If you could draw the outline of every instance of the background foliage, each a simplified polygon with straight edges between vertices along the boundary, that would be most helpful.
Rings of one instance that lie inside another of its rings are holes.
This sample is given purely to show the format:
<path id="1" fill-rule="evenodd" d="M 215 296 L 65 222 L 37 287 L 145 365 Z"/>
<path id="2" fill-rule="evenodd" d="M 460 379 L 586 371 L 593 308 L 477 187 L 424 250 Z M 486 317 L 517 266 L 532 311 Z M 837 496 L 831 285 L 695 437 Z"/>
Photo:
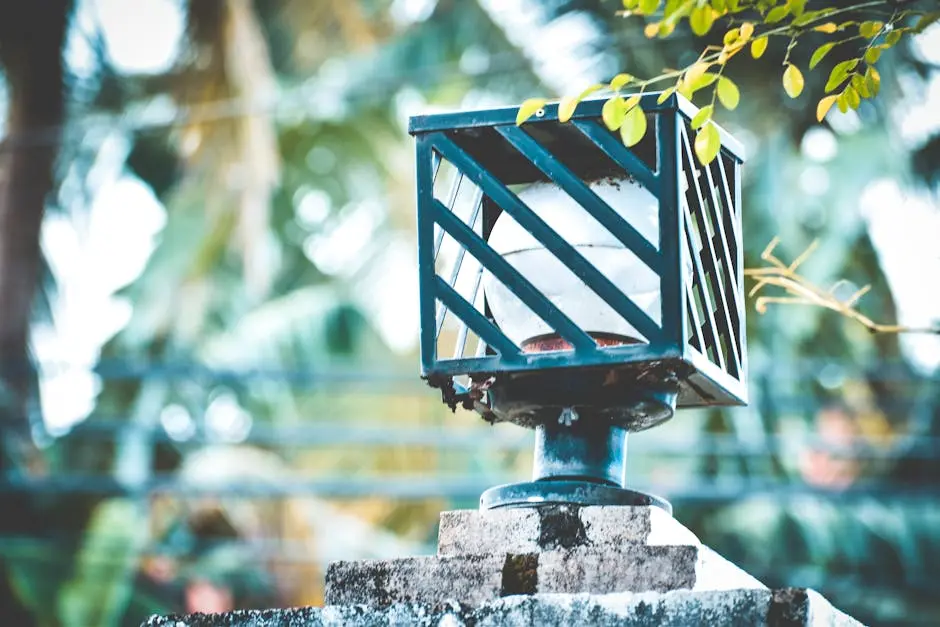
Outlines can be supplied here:
<path id="1" fill-rule="evenodd" d="M 858 307 L 873 320 L 908 320 L 876 219 L 885 208 L 865 198 L 876 184 L 894 186 L 936 214 L 937 130 L 906 132 L 898 117 L 929 96 L 938 56 L 923 53 L 920 4 L 847 5 L 827 14 L 811 4 L 763 2 L 627 3 L 646 18 L 625 19 L 616 3 L 593 1 L 222 0 L 154 3 L 177 7 L 182 33 L 168 63 L 145 71 L 122 64 L 111 22 L 147 22 L 146 12 L 85 0 L 55 5 L 65 32 L 56 34 L 51 8 L 27 19 L 34 48 L 59 61 L 29 73 L 16 37 L 0 30 L 8 105 L 2 159 L 30 185 L 3 189 L 4 238 L 24 238 L 41 223 L 44 246 L 35 250 L 38 299 L 27 304 L 34 369 L 15 369 L 3 428 L 3 623 L 65 626 L 138 624 L 148 613 L 318 603 L 327 561 L 429 552 L 441 508 L 472 507 L 483 488 L 528 474 L 530 433 L 486 426 L 471 414 L 451 414 L 416 378 L 412 147 L 403 127 L 407 115 L 430 109 L 512 104 L 537 93 L 566 93 L 584 83 L 613 90 L 607 121 L 631 142 L 637 132 L 629 97 L 655 84 L 706 99 L 701 133 L 719 121 L 745 142 L 745 262 L 755 268 L 767 242 L 779 235 L 779 257 L 792 260 L 817 238 L 821 245 L 800 271 L 817 284 L 873 285 Z M 928 625 L 940 619 L 940 607 L 929 583 L 937 580 L 938 397 L 936 363 L 912 358 L 927 345 L 878 334 L 821 308 L 787 307 L 748 317 L 753 404 L 747 409 L 685 413 L 664 427 L 635 437 L 630 470 L 635 484 L 669 495 L 680 519 L 718 550 L 770 585 L 813 586 L 862 621 Z M 60 101 L 37 119 L 15 115 L 20 105 L 41 97 Z M 0 327 L 15 358 L 21 330 L 8 305 Z M 146 190 L 111 203 L 102 201 L 117 188 Z M 835 96 L 821 128 L 817 126 L 818 103 Z M 96 331 L 122 304 L 124 318 Z M 11 272 L 0 255 L 0 281 Z M 700 156 L 714 149 L 706 134 Z M 913 260 L 904 272 L 924 272 Z"/>

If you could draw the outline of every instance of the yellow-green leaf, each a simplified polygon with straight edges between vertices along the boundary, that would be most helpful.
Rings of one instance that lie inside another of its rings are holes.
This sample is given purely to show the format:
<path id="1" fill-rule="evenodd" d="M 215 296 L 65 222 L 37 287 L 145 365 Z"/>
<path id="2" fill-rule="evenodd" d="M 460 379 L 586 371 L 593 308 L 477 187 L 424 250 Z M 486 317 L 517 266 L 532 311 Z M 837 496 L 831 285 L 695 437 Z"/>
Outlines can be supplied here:
<path id="1" fill-rule="evenodd" d="M 642 107 L 638 106 L 633 106 L 627 113 L 620 128 L 620 132 L 623 143 L 628 147 L 636 145 L 643 137 L 647 130 L 647 121 Z"/>
<path id="2" fill-rule="evenodd" d="M 521 125 L 544 107 L 547 101 L 541 98 L 531 98 L 524 101 L 519 108 L 516 119 L 516 124 Z"/>
<path id="3" fill-rule="evenodd" d="M 879 21 L 865 21 L 859 25 L 859 32 L 863 37 L 872 38 L 878 34 L 884 24 Z"/>
<path id="4" fill-rule="evenodd" d="M 789 64 L 784 72 L 782 81 L 786 93 L 792 98 L 797 98 L 802 92 L 804 85 L 804 79 L 802 74 L 798 68 L 793 64 Z"/>
<path id="5" fill-rule="evenodd" d="M 741 43 L 744 43 L 749 40 L 753 34 L 754 30 L 754 25 L 749 22 L 743 22 L 739 28 L 739 37 L 738 41 Z"/>
<path id="6" fill-rule="evenodd" d="M 740 99 L 739 89 L 733 81 L 727 77 L 721 76 L 718 80 L 716 90 L 718 99 L 725 108 L 732 110 L 738 106 Z"/>
<path id="7" fill-rule="evenodd" d="M 826 115 L 836 101 L 837 97 L 834 95 L 824 97 L 820 100 L 817 106 L 816 113 L 817 120 L 820 122 L 824 119 Z"/>
<path id="8" fill-rule="evenodd" d="M 896 45 L 901 38 L 903 34 L 903 32 L 899 30 L 893 30 L 887 34 L 885 38 L 885 42 L 889 47 Z"/>
<path id="9" fill-rule="evenodd" d="M 881 55 L 881 49 L 874 47 L 866 50 L 864 57 L 866 63 L 871 64 L 876 63 L 879 59 Z"/>
<path id="10" fill-rule="evenodd" d="M 761 37 L 754 40 L 751 45 L 751 54 L 754 59 L 759 59 L 763 55 L 767 48 L 768 44 L 768 37 Z"/>
<path id="11" fill-rule="evenodd" d="M 870 98 L 871 96 L 866 80 L 861 76 L 856 74 L 851 77 L 851 84 L 859 94 L 863 98 Z"/>
<path id="12" fill-rule="evenodd" d="M 816 49 L 811 57 L 809 64 L 809 68 L 811 69 L 815 68 L 830 51 L 834 48 L 835 44 L 833 41 L 820 46 Z"/>
<path id="13" fill-rule="evenodd" d="M 614 131 L 620 128 L 626 113 L 623 98 L 616 96 L 607 100 L 602 107 L 602 119 L 609 130 Z"/>
<path id="14" fill-rule="evenodd" d="M 695 153 L 699 160 L 703 165 L 707 165 L 715 159 L 720 149 L 720 137 L 716 126 L 711 121 L 697 131 L 694 145 Z"/>
<path id="15" fill-rule="evenodd" d="M 858 63 L 858 59 L 850 59 L 845 61 L 841 62 L 834 66 L 827 81 L 825 88 L 826 93 L 831 92 L 840 86 L 848 77 L 850 72 L 854 70 Z"/>
<path id="16" fill-rule="evenodd" d="M 767 24 L 772 24 L 780 21 L 786 17 L 790 12 L 790 5 L 783 5 L 773 8 L 767 15 L 764 21 Z"/>
<path id="17" fill-rule="evenodd" d="M 647 15 L 654 13 L 658 8 L 661 0 L 640 0 L 638 4 L 638 9 L 640 13 Z"/>
<path id="18" fill-rule="evenodd" d="M 725 47 L 729 47 L 734 45 L 738 40 L 740 36 L 740 28 L 733 28 L 728 30 L 723 37 L 723 43 Z"/>
<path id="19" fill-rule="evenodd" d="M 689 17 L 689 24 L 693 32 L 699 36 L 703 36 L 708 33 L 714 22 L 714 14 L 710 5 L 706 5 L 708 4 L 694 8 Z"/>
<path id="20" fill-rule="evenodd" d="M 611 90 L 618 91 L 636 78 L 628 73 L 622 73 L 617 75 L 611 80 L 609 85 Z"/>
<path id="21" fill-rule="evenodd" d="M 641 96 L 637 94 L 627 99 L 624 105 L 624 110 L 627 111 L 631 110 L 639 104 L 641 100 Z"/>
<path id="22" fill-rule="evenodd" d="M 671 96 L 677 91 L 677 87 L 672 87 L 665 90 L 661 93 L 657 99 L 657 104 L 662 104 Z"/>
<path id="23" fill-rule="evenodd" d="M 659 32 L 660 28 L 660 24 L 657 22 L 653 22 L 648 24 L 644 27 L 644 35 L 648 38 L 652 38 L 656 36 Z"/>
<path id="24" fill-rule="evenodd" d="M 563 123 L 569 121 L 580 101 L 577 97 L 565 97 L 560 101 L 558 109 L 558 120 Z"/>
<path id="25" fill-rule="evenodd" d="M 865 74 L 865 78 L 868 84 L 869 90 L 873 97 L 878 95 L 880 88 L 880 75 L 876 69 L 872 66 L 869 66 Z"/>
<path id="26" fill-rule="evenodd" d="M 845 93 L 846 92 L 842 92 L 836 99 L 836 103 L 839 109 L 842 113 L 846 113 L 848 110 L 848 105 Z"/>
<path id="27" fill-rule="evenodd" d="M 845 91 L 845 95 L 847 104 L 853 109 L 857 109 L 860 105 L 861 99 L 858 93 L 853 86 L 848 86 Z"/>
<path id="28" fill-rule="evenodd" d="M 826 22 L 828 23 L 821 24 L 814 27 L 812 30 L 829 34 L 835 33 L 838 29 L 838 26 L 832 22 Z"/>
<path id="29" fill-rule="evenodd" d="M 691 120 L 691 125 L 693 129 L 698 129 L 712 118 L 714 110 L 713 105 L 708 105 L 701 108 Z"/>

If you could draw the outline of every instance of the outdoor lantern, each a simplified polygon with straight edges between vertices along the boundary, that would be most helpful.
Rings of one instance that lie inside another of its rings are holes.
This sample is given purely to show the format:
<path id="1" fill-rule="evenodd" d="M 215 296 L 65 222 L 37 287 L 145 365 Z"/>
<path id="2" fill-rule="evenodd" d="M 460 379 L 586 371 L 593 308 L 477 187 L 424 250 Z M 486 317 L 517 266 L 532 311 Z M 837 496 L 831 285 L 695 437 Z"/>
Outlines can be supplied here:
<path id="1" fill-rule="evenodd" d="M 721 152 L 707 167 L 700 164 L 692 151 L 694 106 L 675 93 L 658 104 L 659 94 L 644 94 L 640 100 L 650 129 L 641 142 L 629 149 L 601 122 L 602 99 L 582 102 L 569 122 L 558 122 L 556 105 L 548 105 L 522 126 L 516 126 L 517 108 L 416 116 L 409 121 L 417 146 L 417 215 L 422 377 L 441 390 L 446 404 L 476 410 L 489 422 L 510 422 L 536 430 L 533 482 L 493 487 L 480 497 L 483 508 L 522 506 L 550 503 L 670 505 L 661 499 L 625 488 L 626 435 L 670 420 L 676 408 L 743 404 L 747 402 L 740 216 L 740 170 L 744 155 L 738 143 L 720 128 Z"/>

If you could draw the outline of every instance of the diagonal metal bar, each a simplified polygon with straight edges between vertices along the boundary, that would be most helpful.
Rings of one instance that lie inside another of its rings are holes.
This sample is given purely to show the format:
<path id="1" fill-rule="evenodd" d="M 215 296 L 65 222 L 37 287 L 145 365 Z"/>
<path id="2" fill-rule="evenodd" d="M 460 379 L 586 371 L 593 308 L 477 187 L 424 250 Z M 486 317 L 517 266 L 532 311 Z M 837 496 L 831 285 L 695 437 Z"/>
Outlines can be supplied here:
<path id="1" fill-rule="evenodd" d="M 596 342 L 500 255 L 496 252 L 478 235 L 438 201 L 432 205 L 435 220 L 459 243 L 464 247 L 500 281 L 505 285 L 530 309 L 573 345 L 577 352 L 592 352 L 596 350 Z"/>
<path id="2" fill-rule="evenodd" d="M 520 356 L 520 349 L 492 322 L 486 318 L 444 281 L 441 277 L 435 276 L 435 294 L 445 305 L 459 317 L 466 322 L 468 326 L 498 352 L 505 361 L 516 361 Z"/>
<path id="3" fill-rule="evenodd" d="M 459 191 L 464 178 L 464 174 L 458 170 L 456 173 L 457 175 L 451 185 L 448 195 L 447 206 L 451 209 L 455 208 L 456 201 L 459 195 Z M 435 261 L 437 260 L 443 240 L 444 234 L 444 229 L 436 228 L 435 236 L 434 251 L 433 256 Z"/>
<path id="4" fill-rule="evenodd" d="M 442 160 L 440 156 L 436 151 L 432 151 L 431 156 L 432 163 L 431 167 L 432 171 L 432 182 L 436 181 L 438 173 L 439 173 Z"/>
<path id="5" fill-rule="evenodd" d="M 681 202 L 684 215 L 686 239 L 690 249 L 693 263 L 693 289 L 697 289 L 706 318 L 701 328 L 703 332 L 705 343 L 701 349 L 706 356 L 708 347 L 713 347 L 716 360 L 721 369 L 725 371 L 725 362 L 717 334 L 717 328 L 711 304 L 705 289 L 704 274 L 700 260 L 699 249 L 694 243 L 693 230 L 693 225 L 687 200 L 683 198 Z"/>
<path id="6" fill-rule="evenodd" d="M 520 127 L 512 125 L 495 127 L 496 131 L 545 174 L 650 268 L 659 275 L 662 275 L 662 258 L 658 249 L 596 194 L 585 183 Z"/>
<path id="7" fill-rule="evenodd" d="M 735 261 L 734 270 L 736 274 L 738 270 L 737 255 L 738 249 L 742 240 L 740 230 L 739 224 L 736 213 L 736 206 L 726 170 L 723 163 L 724 158 L 718 158 L 717 160 L 720 179 L 722 184 L 721 188 L 723 204 L 727 209 L 723 214 L 726 232 L 731 232 L 732 236 L 728 241 L 731 258 Z"/>
<path id="8" fill-rule="evenodd" d="M 747 373 L 748 354 L 745 327 L 745 311 L 743 263 L 743 241 L 741 231 L 741 209 L 740 205 L 741 193 L 741 169 L 740 164 L 733 160 L 729 160 L 731 172 L 726 172 L 723 157 L 719 162 L 719 167 L 726 196 L 728 210 L 725 215 L 730 225 L 729 229 L 734 235 L 733 247 L 730 252 L 734 261 L 735 281 L 740 297 L 737 304 L 737 316 L 739 332 L 738 337 L 742 369 L 738 379 L 743 380 Z"/>
<path id="9" fill-rule="evenodd" d="M 429 137 L 441 154 L 463 172 L 494 201 L 570 269 L 589 288 L 639 331 L 651 344 L 661 342 L 662 330 L 649 316 L 576 250 L 553 230 L 500 181 L 456 145 L 452 140 L 442 133 L 434 133 Z"/>
<path id="10" fill-rule="evenodd" d="M 708 227 L 706 223 L 708 219 L 706 202 L 703 196 L 699 179 L 695 174 L 694 158 L 687 133 L 684 126 L 681 130 L 683 149 L 683 155 L 686 167 L 687 178 L 691 180 L 693 184 L 686 194 L 694 194 L 693 199 L 698 202 L 699 211 L 690 211 L 698 223 L 700 237 L 706 254 L 705 261 L 709 263 L 712 271 L 708 273 L 713 293 L 717 300 L 718 311 L 717 315 L 718 329 L 725 337 L 729 345 L 732 359 L 727 364 L 733 368 L 732 375 L 737 376 L 740 370 L 740 360 L 737 344 L 737 338 L 736 327 L 732 324 L 730 310 L 732 304 L 725 293 L 725 282 L 720 274 L 721 268 L 718 264 L 716 254 L 711 239 L 708 235 Z M 720 344 L 715 347 L 721 352 Z"/>
<path id="11" fill-rule="evenodd" d="M 586 137 L 612 160 L 629 174 L 633 176 L 656 197 L 660 198 L 660 178 L 647 165 L 619 140 L 603 127 L 593 120 L 572 120 L 571 123 Z"/>
<path id="12" fill-rule="evenodd" d="M 723 176 L 716 182 L 711 165 L 705 169 L 708 182 L 713 194 L 714 201 L 711 218 L 715 225 L 719 241 L 717 249 L 721 255 L 725 270 L 722 274 L 726 291 L 734 302 L 729 304 L 729 313 L 735 330 L 740 329 L 740 320 L 739 311 L 742 298 L 741 291 L 737 283 L 736 260 L 736 254 L 732 255 L 729 245 L 733 239 L 736 243 L 738 235 L 734 226 L 733 205 L 730 201 L 730 192 L 727 196 L 722 192 L 728 192 L 727 183 Z M 735 332 L 735 349 L 738 353 L 739 363 L 741 359 L 741 351 L 737 343 L 738 333 Z M 731 222 L 731 229 L 726 228 L 727 223 L 726 218 Z M 716 161 L 721 164 L 722 159 L 720 155 Z M 726 237 L 730 231 L 731 238 Z"/>
<path id="13" fill-rule="evenodd" d="M 720 191 L 713 176 L 711 166 L 704 168 L 713 198 L 715 202 L 712 206 L 711 218 L 720 237 L 720 245 L 718 250 L 722 255 L 722 259 L 728 272 L 728 277 L 733 277 L 735 272 L 735 266 L 732 262 L 733 258 L 728 247 L 729 240 L 725 226 L 725 216 L 732 211 L 731 204 L 725 204 L 725 199 L 716 196 Z M 740 297 L 734 279 L 727 281 L 731 284 L 732 294 L 736 304 Z M 732 231 L 730 235 L 736 239 L 737 233 Z M 719 181 L 723 184 L 720 186 L 724 188 L 724 181 Z M 720 162 L 721 158 L 716 159 Z M 726 206 L 730 209 L 725 210 Z"/>
<path id="14" fill-rule="evenodd" d="M 704 351 L 704 344 L 701 331 L 701 323 L 698 317 L 698 313 L 693 301 L 694 299 L 692 292 L 693 287 L 690 284 L 686 297 L 687 312 L 691 321 L 692 335 L 689 342 L 692 346 L 700 351 Z"/>
<path id="15" fill-rule="evenodd" d="M 474 195 L 471 214 L 468 220 L 471 229 L 474 229 L 477 221 L 481 213 L 483 198 L 482 191 L 476 188 Z M 464 247 L 459 247 L 454 262 L 449 281 L 449 285 L 456 288 L 456 283 L 461 269 L 463 260 L 466 250 Z M 442 306 L 438 309 L 437 316 L 437 325 L 436 334 L 439 338 L 446 317 L 447 309 Z M 453 210 L 448 210 L 449 213 L 453 214 Z M 440 229 L 443 235 L 444 229 Z M 440 202 L 435 199 L 435 203 Z"/>

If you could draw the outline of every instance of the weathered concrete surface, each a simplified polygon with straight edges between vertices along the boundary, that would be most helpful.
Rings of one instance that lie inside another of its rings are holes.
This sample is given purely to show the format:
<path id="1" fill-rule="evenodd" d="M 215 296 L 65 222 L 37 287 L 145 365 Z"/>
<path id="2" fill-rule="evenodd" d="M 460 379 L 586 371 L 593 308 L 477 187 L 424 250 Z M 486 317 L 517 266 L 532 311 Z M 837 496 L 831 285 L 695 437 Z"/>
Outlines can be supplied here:
<path id="1" fill-rule="evenodd" d="M 372 561 L 338 562 L 330 565 L 326 577 L 326 602 L 331 605 L 369 604 L 382 605 L 398 602 L 440 603 L 452 598 L 472 607 L 507 595 L 547 593 L 597 593 L 696 590 L 763 588 L 761 583 L 706 547 L 689 545 L 655 546 L 633 544 L 605 545 L 527 553 L 491 553 L 479 555 L 434 556 Z"/>
<path id="2" fill-rule="evenodd" d="M 500 509 L 487 511 L 469 510 L 448 511 L 441 513 L 438 544 L 438 554 L 442 556 L 489 553 L 527 553 L 589 545 L 612 544 L 671 545 L 700 545 L 699 541 L 692 532 L 663 510 L 656 507 L 547 506 L 538 508 Z"/>
<path id="3" fill-rule="evenodd" d="M 221 615 L 205 615 L 154 617 L 145 622 L 142 627 L 279 627 L 388 626 L 411 625 L 429 627 L 521 627 L 551 625 L 590 625 L 600 627 L 685 627 L 689 625 L 723 626 L 728 625 L 780 627 L 854 627 L 861 624 L 832 607 L 823 597 L 811 590 L 788 589 L 784 590 L 739 590 L 715 592 L 676 591 L 667 593 L 622 593 L 603 595 L 548 594 L 505 597 L 475 608 L 455 603 L 434 605 L 418 604 L 396 604 L 382 608 L 359 606 L 329 606 L 321 608 L 235 612 Z"/>

